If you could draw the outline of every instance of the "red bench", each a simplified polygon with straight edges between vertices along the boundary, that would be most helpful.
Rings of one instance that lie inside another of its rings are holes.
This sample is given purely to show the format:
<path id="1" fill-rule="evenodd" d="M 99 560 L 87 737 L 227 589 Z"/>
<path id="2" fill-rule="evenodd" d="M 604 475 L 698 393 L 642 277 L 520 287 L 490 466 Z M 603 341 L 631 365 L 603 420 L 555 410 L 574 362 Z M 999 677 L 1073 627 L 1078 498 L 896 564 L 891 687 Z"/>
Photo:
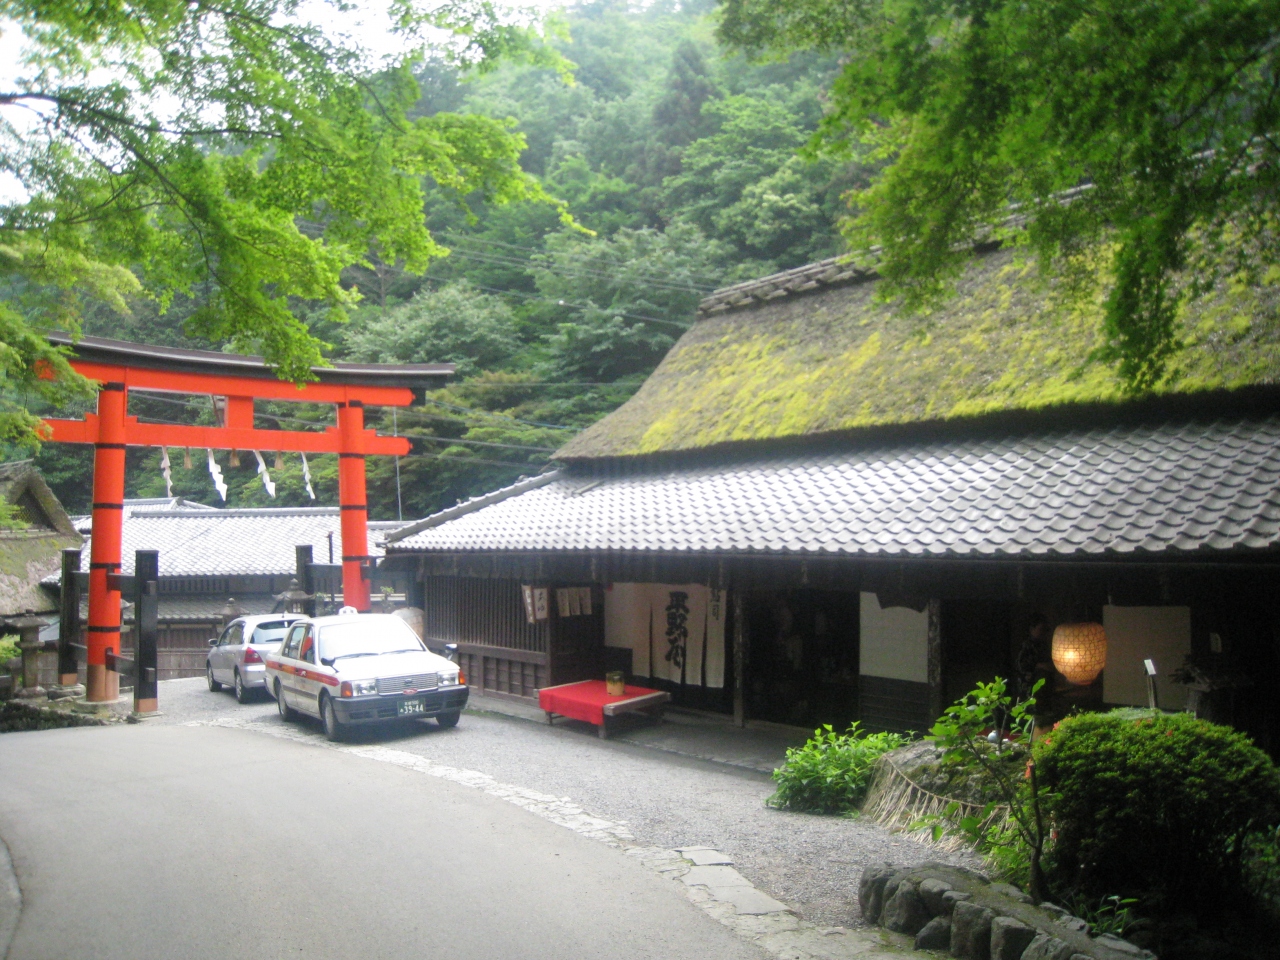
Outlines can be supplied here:
<path id="1" fill-rule="evenodd" d="M 627 684 L 621 696 L 609 696 L 603 680 L 588 680 L 539 689 L 539 705 L 546 713 L 548 723 L 552 723 L 556 715 L 578 720 L 596 725 L 601 739 L 608 736 L 607 722 L 608 718 L 631 712 L 649 712 L 661 716 L 662 705 L 670 701 L 670 693 Z"/>

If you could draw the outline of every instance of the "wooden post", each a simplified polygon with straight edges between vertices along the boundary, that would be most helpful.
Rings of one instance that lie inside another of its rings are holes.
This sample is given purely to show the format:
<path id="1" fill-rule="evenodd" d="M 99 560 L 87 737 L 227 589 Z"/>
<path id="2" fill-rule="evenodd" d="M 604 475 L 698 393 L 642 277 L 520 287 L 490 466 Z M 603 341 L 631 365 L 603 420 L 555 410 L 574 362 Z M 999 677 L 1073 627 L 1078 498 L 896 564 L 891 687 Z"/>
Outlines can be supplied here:
<path id="1" fill-rule="evenodd" d="M 89 597 L 86 667 L 87 701 L 92 702 L 113 702 L 119 698 L 119 673 L 108 667 L 106 653 L 109 648 L 118 655 L 120 647 L 121 599 L 119 591 L 109 587 L 108 574 L 120 573 L 125 467 L 125 426 L 127 395 L 124 382 L 105 382 L 98 396 L 97 436 L 95 440 Z"/>
<path id="2" fill-rule="evenodd" d="M 928 616 L 927 657 L 928 700 L 931 722 L 942 714 L 945 705 L 943 701 L 944 694 L 943 679 L 943 652 L 941 630 L 941 601 L 937 599 L 929 599 L 927 609 Z"/>
<path id="3" fill-rule="evenodd" d="M 78 687 L 78 659 L 74 645 L 79 643 L 81 638 L 80 619 L 80 590 L 79 577 L 82 555 L 82 551 L 77 548 L 65 548 L 61 552 L 60 626 L 58 656 L 59 686 L 65 689 Z M 79 692 L 73 689 L 71 693 Z"/>
<path id="4" fill-rule="evenodd" d="M 140 716 L 152 715 L 158 712 L 158 656 L 157 645 L 158 621 L 158 550 L 138 550 L 135 554 L 134 589 L 134 620 L 135 624 L 134 663 L 134 713 Z"/>
<path id="5" fill-rule="evenodd" d="M 736 726 L 745 727 L 746 674 L 748 658 L 747 643 L 747 633 L 745 619 L 745 606 L 741 590 L 733 590 L 733 611 L 734 619 L 733 642 L 734 686 L 734 721 Z"/>
<path id="6" fill-rule="evenodd" d="M 312 597 L 304 603 L 304 613 L 308 616 L 315 616 L 316 609 L 314 576 L 311 567 L 313 560 L 313 546 L 309 544 L 295 545 L 295 556 L 296 578 L 298 585 L 303 592 Z"/>

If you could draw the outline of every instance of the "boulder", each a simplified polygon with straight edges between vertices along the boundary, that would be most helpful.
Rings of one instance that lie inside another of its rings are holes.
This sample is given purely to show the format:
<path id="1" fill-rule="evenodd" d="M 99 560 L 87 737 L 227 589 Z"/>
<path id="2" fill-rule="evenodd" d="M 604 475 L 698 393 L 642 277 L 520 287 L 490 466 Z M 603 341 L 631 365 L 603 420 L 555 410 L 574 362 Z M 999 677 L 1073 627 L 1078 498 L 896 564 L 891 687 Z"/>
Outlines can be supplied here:
<path id="1" fill-rule="evenodd" d="M 1032 897 L 1017 887 L 1011 884 L 1000 882 L 990 884 L 990 891 L 997 893 L 1019 902 L 1027 904 L 1033 903 Z"/>
<path id="2" fill-rule="evenodd" d="M 1062 907 L 1045 901 L 1038 906 L 1042 911 L 1048 914 L 1055 920 L 1062 921 L 1072 916 L 1069 911 Z"/>
<path id="3" fill-rule="evenodd" d="M 951 936 L 951 918 L 942 914 L 933 918 L 920 930 L 915 939 L 915 949 L 945 950 L 949 948 Z"/>
<path id="4" fill-rule="evenodd" d="M 1154 960 L 1154 954 L 1112 934 L 1102 934 L 1095 939 L 1096 943 L 1118 953 L 1131 957 L 1135 960 Z"/>
<path id="5" fill-rule="evenodd" d="M 991 927 L 994 914 L 990 909 L 968 902 L 956 902 L 951 918 L 952 924 L 950 949 L 952 954 L 965 960 L 990 960 L 990 947 Z"/>
<path id="6" fill-rule="evenodd" d="M 972 899 L 972 893 L 951 890 L 943 894 L 941 898 L 943 912 L 950 916 L 953 910 L 956 903 L 967 901 Z"/>
<path id="7" fill-rule="evenodd" d="M 1060 939 L 1042 933 L 1035 936 L 1022 954 L 1022 960 L 1069 960 L 1074 952 L 1072 947 Z"/>
<path id="8" fill-rule="evenodd" d="M 889 930 L 914 936 L 926 925 L 930 918 L 921 899 L 914 883 L 905 880 L 900 882 L 894 894 L 885 902 L 882 915 L 884 926 Z"/>
<path id="9" fill-rule="evenodd" d="M 950 915 L 951 907 L 943 903 L 943 895 L 953 890 L 953 886 L 945 881 L 934 878 L 926 878 L 918 885 L 918 892 L 926 908 L 933 917 L 942 914 Z"/>
<path id="10" fill-rule="evenodd" d="M 1011 917 L 998 916 L 991 921 L 990 934 L 990 960 L 1020 960 L 1029 944 L 1035 938 L 1037 931 L 1031 927 Z"/>
<path id="11" fill-rule="evenodd" d="M 887 863 L 869 864 L 863 871 L 859 885 L 859 904 L 864 921 L 870 924 L 879 922 L 884 900 L 884 892 L 885 884 L 896 871 L 894 867 Z"/>

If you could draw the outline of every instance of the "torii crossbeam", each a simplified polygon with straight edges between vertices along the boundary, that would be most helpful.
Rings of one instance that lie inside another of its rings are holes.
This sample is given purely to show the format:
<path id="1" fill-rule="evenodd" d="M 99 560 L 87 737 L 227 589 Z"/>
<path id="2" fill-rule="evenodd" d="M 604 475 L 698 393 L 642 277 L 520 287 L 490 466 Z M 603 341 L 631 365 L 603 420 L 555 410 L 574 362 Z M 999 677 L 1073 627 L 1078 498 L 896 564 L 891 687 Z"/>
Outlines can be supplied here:
<path id="1" fill-rule="evenodd" d="M 413 402 L 414 390 L 437 388 L 454 372 L 453 364 L 341 364 L 313 370 L 318 379 L 300 387 L 281 381 L 259 357 L 174 349 L 92 337 L 76 340 L 54 333 L 49 341 L 73 348 L 72 366 L 81 374 L 101 384 L 96 412 L 81 420 L 49 419 L 50 441 L 94 444 L 94 466 L 87 650 L 86 694 L 90 702 L 114 701 L 118 696 L 118 673 L 107 668 L 107 648 L 120 653 L 121 596 L 110 575 L 120 573 L 126 447 L 132 445 L 338 454 L 344 602 L 362 611 L 369 610 L 367 514 L 364 458 L 368 455 L 405 455 L 411 448 L 406 438 L 380 436 L 364 426 L 364 406 L 407 406 Z M 129 390 L 210 395 L 227 399 L 222 423 L 217 427 L 141 423 L 126 413 Z M 254 399 L 334 404 L 337 408 L 336 426 L 317 432 L 258 429 L 254 425 Z M 60 678 L 68 686 L 77 682 L 73 676 Z"/>

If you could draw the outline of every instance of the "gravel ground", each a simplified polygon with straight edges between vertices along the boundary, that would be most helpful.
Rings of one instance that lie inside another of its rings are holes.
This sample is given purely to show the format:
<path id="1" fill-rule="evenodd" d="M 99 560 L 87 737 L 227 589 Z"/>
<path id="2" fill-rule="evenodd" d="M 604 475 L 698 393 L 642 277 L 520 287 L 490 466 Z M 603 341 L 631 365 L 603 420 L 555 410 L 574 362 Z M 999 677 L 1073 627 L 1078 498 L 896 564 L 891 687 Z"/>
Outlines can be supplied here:
<path id="1" fill-rule="evenodd" d="M 446 731 L 427 721 L 358 731 L 357 742 L 384 744 L 457 767 L 480 771 L 504 782 L 568 798 L 601 817 L 626 822 L 638 842 L 669 848 L 708 845 L 732 857 L 739 870 L 761 889 L 796 909 L 800 917 L 822 925 L 862 926 L 856 903 L 856 885 L 864 864 L 885 860 L 905 865 L 931 860 L 960 860 L 857 820 L 775 811 L 763 805 L 773 788 L 767 774 L 677 755 L 618 740 L 600 741 L 586 727 L 545 725 L 489 713 L 468 713 L 457 729 Z M 273 700 L 239 706 L 228 693 L 210 694 L 202 678 L 161 682 L 159 697 L 164 716 L 152 722 L 175 723 L 230 717 L 266 724 L 280 724 Z M 297 725 L 320 739 L 319 724 L 302 719 Z"/>

